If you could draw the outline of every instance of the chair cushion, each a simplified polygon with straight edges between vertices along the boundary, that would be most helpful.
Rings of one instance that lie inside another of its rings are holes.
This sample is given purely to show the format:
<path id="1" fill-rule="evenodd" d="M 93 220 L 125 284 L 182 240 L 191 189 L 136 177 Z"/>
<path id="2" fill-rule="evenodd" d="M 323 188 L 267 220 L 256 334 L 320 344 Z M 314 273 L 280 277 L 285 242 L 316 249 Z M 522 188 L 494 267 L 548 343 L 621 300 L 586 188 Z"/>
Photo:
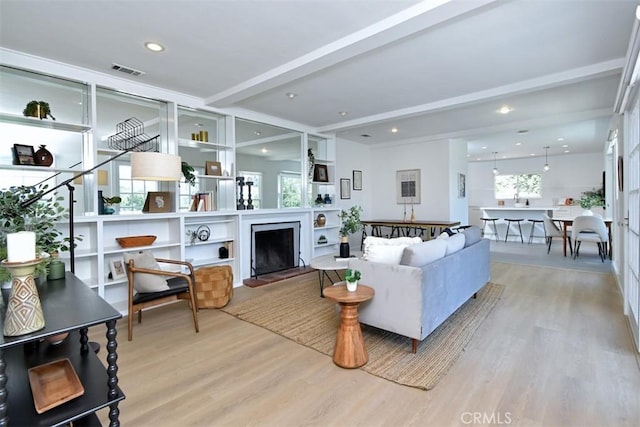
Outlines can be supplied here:
<path id="1" fill-rule="evenodd" d="M 134 289 L 138 292 L 142 293 L 159 292 L 170 290 L 166 279 L 164 276 L 145 273 L 136 273 L 133 275 L 134 279 Z M 127 266 L 132 259 L 135 267 L 157 270 L 161 270 L 159 265 L 153 255 L 150 251 L 141 251 L 137 252 L 130 252 L 124 253 L 124 258 Z"/>
<path id="2" fill-rule="evenodd" d="M 167 289 L 159 292 L 139 292 L 134 296 L 133 303 L 136 304 L 145 302 L 168 296 L 179 294 L 188 291 L 188 286 L 187 282 L 184 278 L 180 277 L 175 277 L 165 281 L 167 285 Z"/>

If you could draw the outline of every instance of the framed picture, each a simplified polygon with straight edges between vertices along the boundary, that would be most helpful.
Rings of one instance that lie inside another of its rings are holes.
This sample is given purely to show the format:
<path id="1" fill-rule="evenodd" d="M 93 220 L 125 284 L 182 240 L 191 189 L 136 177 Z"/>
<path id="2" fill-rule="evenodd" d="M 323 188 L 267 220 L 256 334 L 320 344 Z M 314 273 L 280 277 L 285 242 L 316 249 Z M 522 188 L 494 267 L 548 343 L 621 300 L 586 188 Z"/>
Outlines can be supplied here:
<path id="1" fill-rule="evenodd" d="M 351 186 L 350 179 L 340 179 L 340 198 L 343 199 L 350 199 L 351 197 Z"/>
<path id="2" fill-rule="evenodd" d="M 206 161 L 205 174 L 206 175 L 218 176 L 222 176 L 222 174 L 221 163 L 216 161 Z"/>
<path id="3" fill-rule="evenodd" d="M 466 196 L 466 177 L 464 174 L 458 173 L 458 198 L 465 198 Z"/>
<path id="4" fill-rule="evenodd" d="M 112 280 L 116 280 L 121 279 L 126 277 L 127 275 L 125 268 L 125 263 L 124 258 L 120 257 L 118 258 L 114 258 L 109 261 L 109 266 L 111 278 Z"/>
<path id="5" fill-rule="evenodd" d="M 14 162 L 15 165 L 35 165 L 34 155 L 35 155 L 33 146 L 18 144 L 14 144 L 13 148 Z"/>
<path id="6" fill-rule="evenodd" d="M 150 213 L 162 213 L 171 211 L 171 192 L 148 192 L 142 211 Z"/>
<path id="7" fill-rule="evenodd" d="M 420 196 L 421 194 L 420 175 L 420 169 L 412 169 L 410 170 L 397 170 L 396 175 L 397 203 L 400 204 L 421 204 Z"/>
<path id="8" fill-rule="evenodd" d="M 362 190 L 362 171 L 358 170 L 353 170 L 353 190 Z"/>
<path id="9" fill-rule="evenodd" d="M 328 176 L 328 170 L 326 165 L 319 164 L 315 164 L 314 167 L 313 181 L 318 182 L 327 182 L 329 181 Z"/>

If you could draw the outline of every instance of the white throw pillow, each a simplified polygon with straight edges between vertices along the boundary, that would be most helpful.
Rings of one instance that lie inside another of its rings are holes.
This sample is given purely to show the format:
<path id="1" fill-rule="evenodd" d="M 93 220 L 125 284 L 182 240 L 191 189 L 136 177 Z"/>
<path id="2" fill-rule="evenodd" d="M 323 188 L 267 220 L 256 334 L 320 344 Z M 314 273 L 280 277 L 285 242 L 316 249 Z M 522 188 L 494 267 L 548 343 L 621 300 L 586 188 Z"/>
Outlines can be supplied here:
<path id="1" fill-rule="evenodd" d="M 419 237 L 402 237 L 390 239 L 372 236 L 367 236 L 364 241 L 364 246 L 363 259 L 371 261 L 369 257 L 372 247 L 379 246 L 393 247 L 394 246 L 402 246 L 402 250 L 404 247 L 422 242 L 422 239 Z M 377 256 L 381 255 L 379 251 L 376 255 Z M 396 253 L 392 251 L 388 251 L 388 253 Z"/>
<path id="2" fill-rule="evenodd" d="M 397 265 L 399 264 L 404 250 L 409 245 L 376 245 L 370 246 L 368 254 L 366 260 L 372 262 L 378 262 L 380 263 Z"/>
<path id="3" fill-rule="evenodd" d="M 142 293 L 166 291 L 170 289 L 165 278 L 162 276 L 144 273 L 134 273 L 134 289 L 138 292 Z M 161 270 L 160 267 L 152 253 L 148 251 L 141 251 L 133 253 L 124 253 L 124 259 L 127 266 L 131 259 L 133 259 L 135 267 L 157 270 Z"/>
<path id="4" fill-rule="evenodd" d="M 417 267 L 421 267 L 444 257 L 446 252 L 447 244 L 448 239 L 434 239 L 407 247 L 403 252 L 401 260 L 401 265 L 405 265 Z"/>
<path id="5" fill-rule="evenodd" d="M 461 233 L 457 233 L 443 240 L 447 243 L 447 247 L 445 256 L 452 254 L 464 248 L 465 240 L 465 235 Z"/>

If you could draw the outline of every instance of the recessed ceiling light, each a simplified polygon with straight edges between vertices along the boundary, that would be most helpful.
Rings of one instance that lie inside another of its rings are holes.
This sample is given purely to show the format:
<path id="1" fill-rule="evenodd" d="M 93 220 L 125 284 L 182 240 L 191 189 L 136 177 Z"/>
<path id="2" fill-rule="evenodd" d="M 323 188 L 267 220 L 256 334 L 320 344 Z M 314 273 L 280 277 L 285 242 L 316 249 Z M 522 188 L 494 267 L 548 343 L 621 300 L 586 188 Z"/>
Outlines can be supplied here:
<path id="1" fill-rule="evenodd" d="M 483 146 L 480 148 L 484 149 L 487 149 L 487 146 Z"/>
<path id="2" fill-rule="evenodd" d="M 564 153 L 568 153 L 571 151 L 569 150 L 564 150 Z"/>
<path id="3" fill-rule="evenodd" d="M 516 142 L 515 144 L 516 146 L 520 146 L 521 144 L 521 142 Z"/>
<path id="4" fill-rule="evenodd" d="M 165 50 L 164 46 L 156 42 L 146 42 L 145 45 L 146 48 L 152 51 L 156 52 L 160 52 Z"/>
<path id="5" fill-rule="evenodd" d="M 367 134 L 362 134 L 359 136 L 366 138 L 368 138 L 372 136 L 368 134 Z"/>
<path id="6" fill-rule="evenodd" d="M 341 111 L 338 113 L 340 116 L 344 116 L 343 117 L 347 115 L 349 113 L 346 111 Z"/>
<path id="7" fill-rule="evenodd" d="M 392 129 L 391 127 L 391 131 L 392 133 L 396 133 L 398 132 L 398 128 L 394 127 Z"/>
<path id="8" fill-rule="evenodd" d="M 535 156 L 535 153 L 530 153 L 530 156 Z"/>
<path id="9" fill-rule="evenodd" d="M 298 95 L 295 93 L 289 92 L 285 94 L 287 95 L 286 96 L 291 99 L 295 98 Z"/>
<path id="10" fill-rule="evenodd" d="M 260 136 L 261 134 L 261 132 L 259 131 L 254 131 L 254 133 L 256 136 Z"/>
<path id="11" fill-rule="evenodd" d="M 262 153 L 266 153 L 268 152 L 267 148 L 264 148 L 264 146 L 261 150 Z"/>
<path id="12" fill-rule="evenodd" d="M 524 129 L 526 130 L 518 130 L 517 133 L 520 134 L 524 134 L 528 132 L 528 130 Z"/>
<path id="13" fill-rule="evenodd" d="M 513 109 L 513 108 L 506 105 L 504 107 L 503 105 L 500 109 L 496 110 L 498 113 L 503 114 L 507 114 L 514 110 Z"/>
<path id="14" fill-rule="evenodd" d="M 564 148 L 566 148 L 570 145 L 566 144 L 563 144 L 562 147 Z"/>
<path id="15" fill-rule="evenodd" d="M 564 141 L 564 138 L 563 137 L 559 137 L 558 139 L 557 137 L 557 141 L 561 141 L 559 142 Z"/>

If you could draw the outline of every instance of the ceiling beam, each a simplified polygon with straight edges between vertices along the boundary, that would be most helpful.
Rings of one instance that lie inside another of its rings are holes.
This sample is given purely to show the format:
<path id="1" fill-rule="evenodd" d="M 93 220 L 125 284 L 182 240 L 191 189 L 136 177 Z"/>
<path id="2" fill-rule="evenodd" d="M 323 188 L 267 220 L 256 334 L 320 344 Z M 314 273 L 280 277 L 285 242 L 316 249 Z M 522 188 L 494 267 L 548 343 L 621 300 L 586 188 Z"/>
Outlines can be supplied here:
<path id="1" fill-rule="evenodd" d="M 497 2 L 498 0 L 457 1 L 453 0 L 426 0 L 367 27 L 319 48 L 280 66 L 205 99 L 206 104 L 220 108 L 235 104 L 245 99 L 286 84 L 364 53 L 378 48 L 463 15 L 479 10 Z"/>

